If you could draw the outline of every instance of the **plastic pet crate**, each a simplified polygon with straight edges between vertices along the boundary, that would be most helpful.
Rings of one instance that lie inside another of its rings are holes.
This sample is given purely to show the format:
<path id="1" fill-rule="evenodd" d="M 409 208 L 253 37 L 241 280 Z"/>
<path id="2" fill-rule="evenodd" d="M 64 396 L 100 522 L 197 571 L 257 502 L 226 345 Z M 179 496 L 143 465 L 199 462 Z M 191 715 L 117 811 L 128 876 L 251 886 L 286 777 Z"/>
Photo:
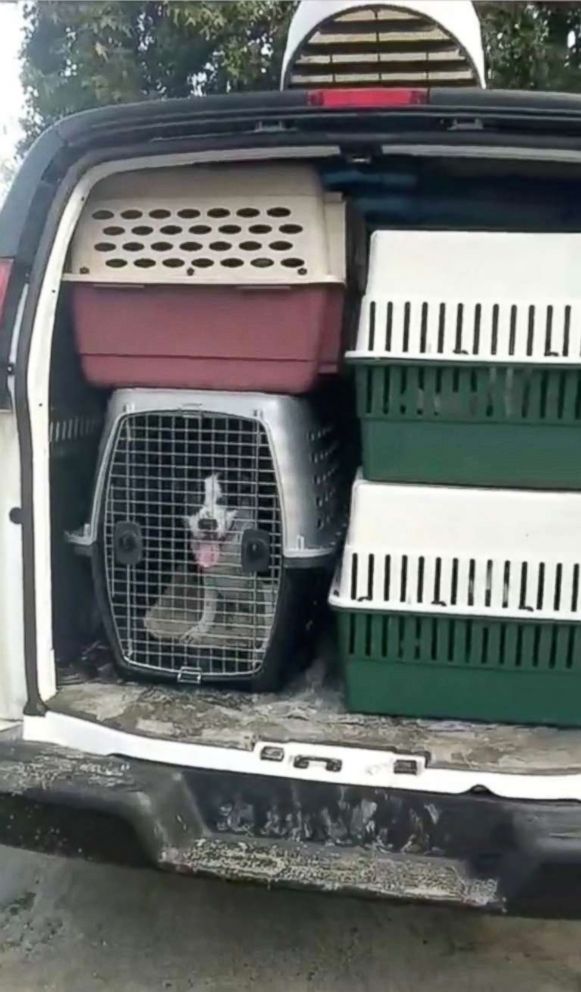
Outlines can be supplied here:
<path id="1" fill-rule="evenodd" d="M 434 717 L 581 726 L 581 494 L 472 489 L 370 483 L 359 480 L 354 484 L 349 532 L 341 566 L 336 575 L 329 601 L 338 613 L 341 658 L 344 665 L 348 703 L 351 710 L 421 718 Z"/>
<path id="2" fill-rule="evenodd" d="M 299 393 L 314 387 L 320 375 L 336 372 L 341 357 L 346 266 L 345 204 L 340 194 L 324 192 L 314 168 L 282 164 L 160 169 L 117 175 L 98 184 L 90 195 L 73 237 L 67 281 L 71 283 L 72 305 L 77 344 L 86 377 L 96 385 L 256 390 Z"/>
<path id="3" fill-rule="evenodd" d="M 488 232 L 385 231 L 373 234 L 369 278 L 362 309 L 356 349 L 347 356 L 355 365 L 358 410 L 362 423 L 364 475 L 370 480 L 531 487 L 562 489 L 581 487 L 581 300 L 577 268 L 581 257 L 581 234 L 523 234 Z"/>
<path id="4" fill-rule="evenodd" d="M 95 488 L 90 524 L 72 540 L 91 557 L 105 625 L 121 669 L 131 675 L 196 683 L 204 681 L 231 682 L 260 690 L 274 688 L 293 665 L 317 607 L 326 596 L 337 545 L 341 539 L 346 517 L 345 489 L 335 436 L 306 399 L 243 393 L 133 390 L 116 392 L 110 403 Z"/>

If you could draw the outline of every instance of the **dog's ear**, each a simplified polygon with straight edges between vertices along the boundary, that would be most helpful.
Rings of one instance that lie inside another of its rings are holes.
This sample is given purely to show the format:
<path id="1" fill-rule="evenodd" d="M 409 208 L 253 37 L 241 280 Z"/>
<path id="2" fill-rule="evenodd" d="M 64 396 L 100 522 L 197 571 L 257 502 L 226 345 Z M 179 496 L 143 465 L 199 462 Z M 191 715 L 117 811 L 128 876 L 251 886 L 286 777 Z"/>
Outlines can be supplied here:
<path id="1" fill-rule="evenodd" d="M 205 499 L 205 506 L 213 506 L 222 494 L 222 490 L 217 473 L 213 473 L 204 479 Z"/>

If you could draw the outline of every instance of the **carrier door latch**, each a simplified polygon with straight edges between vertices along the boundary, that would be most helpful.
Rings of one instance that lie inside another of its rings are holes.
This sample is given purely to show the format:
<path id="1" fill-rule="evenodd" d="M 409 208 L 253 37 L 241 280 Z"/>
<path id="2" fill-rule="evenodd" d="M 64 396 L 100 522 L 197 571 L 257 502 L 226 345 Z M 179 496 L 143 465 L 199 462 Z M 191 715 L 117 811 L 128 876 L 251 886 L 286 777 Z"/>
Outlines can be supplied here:
<path id="1" fill-rule="evenodd" d="M 293 761 L 293 767 L 300 769 L 307 769 L 314 765 L 319 765 L 323 767 L 326 772 L 340 772 L 342 768 L 342 761 L 338 759 L 329 758 L 317 756 L 301 755 L 297 755 Z"/>
<path id="2" fill-rule="evenodd" d="M 136 565 L 141 561 L 143 554 L 143 535 L 140 527 L 137 523 L 126 521 L 116 523 L 114 530 L 114 548 L 115 558 L 118 563 L 123 565 L 130 566 Z"/>
<path id="3" fill-rule="evenodd" d="M 241 549 L 241 561 L 242 571 L 247 574 L 268 572 L 270 563 L 270 539 L 269 534 L 264 531 L 249 528 L 244 531 L 242 536 Z"/>

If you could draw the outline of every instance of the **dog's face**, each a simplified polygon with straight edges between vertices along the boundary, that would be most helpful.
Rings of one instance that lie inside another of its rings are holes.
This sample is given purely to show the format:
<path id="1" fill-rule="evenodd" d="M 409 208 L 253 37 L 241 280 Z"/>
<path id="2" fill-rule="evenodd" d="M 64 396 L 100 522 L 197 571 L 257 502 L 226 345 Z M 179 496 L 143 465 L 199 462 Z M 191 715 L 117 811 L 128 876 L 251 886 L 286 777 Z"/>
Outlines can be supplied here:
<path id="1" fill-rule="evenodd" d="M 221 554 L 221 546 L 231 530 L 237 515 L 237 510 L 227 508 L 224 492 L 217 473 L 213 473 L 204 479 L 204 498 L 202 504 L 194 509 L 193 513 L 185 518 L 186 526 L 190 529 L 192 549 L 197 564 L 204 569 L 215 567 L 219 562 Z"/>

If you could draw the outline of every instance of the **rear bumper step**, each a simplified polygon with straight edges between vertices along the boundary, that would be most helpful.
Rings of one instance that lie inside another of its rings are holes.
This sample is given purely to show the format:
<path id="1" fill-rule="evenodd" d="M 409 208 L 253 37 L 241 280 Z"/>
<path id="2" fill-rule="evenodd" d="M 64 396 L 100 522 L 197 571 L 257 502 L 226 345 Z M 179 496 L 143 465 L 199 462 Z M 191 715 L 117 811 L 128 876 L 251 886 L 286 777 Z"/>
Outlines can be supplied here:
<path id="1" fill-rule="evenodd" d="M 0 842 L 13 846 L 109 861 L 152 866 L 180 873 L 411 901 L 433 902 L 504 913 L 581 917 L 581 804 L 505 800 L 483 793 L 449 796 L 174 767 L 112 757 L 97 757 L 54 746 L 25 743 L 0 744 Z"/>

